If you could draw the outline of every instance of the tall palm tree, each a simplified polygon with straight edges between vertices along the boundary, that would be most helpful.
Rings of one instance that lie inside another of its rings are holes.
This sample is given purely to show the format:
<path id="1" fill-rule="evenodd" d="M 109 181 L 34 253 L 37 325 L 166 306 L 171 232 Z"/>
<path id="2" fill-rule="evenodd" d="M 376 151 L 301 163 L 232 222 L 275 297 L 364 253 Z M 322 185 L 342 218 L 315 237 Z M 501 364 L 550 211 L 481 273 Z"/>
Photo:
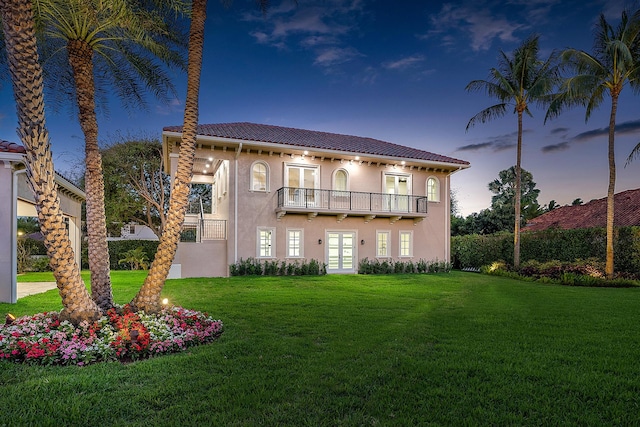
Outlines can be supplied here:
<path id="1" fill-rule="evenodd" d="M 467 130 L 479 122 L 484 123 L 489 120 L 504 116 L 508 106 L 513 106 L 514 111 L 517 115 L 518 128 L 517 135 L 517 154 L 515 170 L 516 175 L 515 196 L 514 255 L 514 266 L 518 268 L 520 261 L 521 192 L 521 159 L 522 155 L 523 113 L 532 116 L 529 108 L 529 104 L 545 105 L 557 84 L 559 77 L 555 51 L 544 62 L 539 57 L 539 35 L 532 35 L 526 40 L 509 56 L 501 50 L 497 68 L 491 68 L 488 80 L 473 80 L 466 87 L 466 91 L 483 91 L 492 98 L 497 98 L 500 102 L 483 110 L 470 119 L 467 125 Z"/>
<path id="2" fill-rule="evenodd" d="M 0 7 L 7 54 L 17 108 L 18 132 L 26 150 L 28 183 L 33 191 L 41 230 L 44 236 L 44 241 L 62 301 L 63 309 L 60 316 L 77 324 L 84 320 L 93 320 L 100 316 L 100 310 L 89 295 L 81 278 L 64 222 L 54 181 L 54 170 L 48 132 L 45 124 L 43 75 L 39 60 L 34 27 L 34 20 L 31 0 L 0 0 Z"/>
<path id="3" fill-rule="evenodd" d="M 193 176 L 193 166 L 195 154 L 199 109 L 198 97 L 202 64 L 204 37 L 204 27 L 206 16 L 206 6 L 207 0 L 193 0 L 192 5 L 187 76 L 187 93 L 185 101 L 183 128 L 176 174 L 172 179 L 171 193 L 166 221 L 155 257 L 143 285 L 130 304 L 136 309 L 148 312 L 158 312 L 161 308 L 160 299 L 162 290 L 167 277 L 176 252 L 187 207 L 191 181 Z M 257 0 L 264 14 L 268 6 L 268 0 Z"/>
<path id="4" fill-rule="evenodd" d="M 188 202 L 189 188 L 193 175 L 193 168 L 196 146 L 196 139 L 199 111 L 199 92 L 202 64 L 207 0 L 193 0 L 192 5 L 189 41 L 187 76 L 187 92 L 185 103 L 182 137 L 179 152 L 177 171 L 172 181 L 169 209 L 166 219 L 166 224 L 163 230 L 154 260 L 147 276 L 141 288 L 131 303 L 134 309 L 152 313 L 161 310 L 160 295 L 176 252 Z"/>
<path id="5" fill-rule="evenodd" d="M 619 96 L 625 85 L 629 85 L 635 93 L 640 89 L 640 9 L 630 14 L 623 10 L 619 25 L 615 28 L 608 23 L 602 13 L 595 31 L 593 54 L 578 49 L 565 49 L 561 55 L 562 61 L 574 74 L 566 78 L 560 92 L 549 108 L 546 118 L 551 118 L 560 114 L 565 108 L 580 105 L 586 107 L 585 122 L 590 118 L 591 114 L 603 101 L 607 93 L 611 99 L 611 106 L 609 122 L 608 147 L 609 181 L 607 194 L 606 257 L 606 276 L 612 278 L 614 274 L 614 201 L 616 174 L 615 151 L 615 127 Z"/>
<path id="6" fill-rule="evenodd" d="M 182 66 L 182 59 L 179 51 L 180 39 L 165 22 L 163 14 L 151 8 L 143 7 L 145 2 L 133 0 L 34 0 L 40 22 L 50 43 L 61 42 L 61 50 L 53 49 L 47 50 L 54 52 L 66 50 L 79 114 L 79 120 L 85 139 L 85 159 L 86 163 L 85 180 L 89 266 L 91 273 L 91 283 L 92 297 L 104 311 L 113 306 L 104 204 L 104 184 L 101 155 L 98 144 L 98 125 L 96 111 L 96 81 L 93 74 L 98 71 L 100 76 L 108 76 L 124 102 L 144 103 L 143 90 L 149 90 L 161 97 L 173 90 L 173 86 L 161 64 L 172 66 Z M 51 61 L 54 65 L 61 66 L 60 62 Z"/>

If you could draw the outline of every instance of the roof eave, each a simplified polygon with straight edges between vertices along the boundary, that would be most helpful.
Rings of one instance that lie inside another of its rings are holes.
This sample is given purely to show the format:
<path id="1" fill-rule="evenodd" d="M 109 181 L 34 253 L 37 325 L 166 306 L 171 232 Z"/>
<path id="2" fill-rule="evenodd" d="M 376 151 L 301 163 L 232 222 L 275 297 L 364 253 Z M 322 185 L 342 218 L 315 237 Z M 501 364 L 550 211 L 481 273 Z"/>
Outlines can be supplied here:
<path id="1" fill-rule="evenodd" d="M 465 163 L 443 162 L 431 160 L 380 155 L 347 151 L 324 149 L 287 144 L 221 137 L 217 137 L 202 135 L 198 135 L 197 140 L 201 142 L 209 142 L 213 145 L 217 143 L 229 145 L 243 146 L 247 149 L 247 145 L 264 149 L 277 149 L 281 150 L 284 148 L 290 150 L 296 154 L 308 151 L 319 154 L 330 154 L 336 156 L 354 156 L 358 155 L 390 163 L 398 163 L 402 161 L 408 161 L 433 168 L 451 169 L 451 173 L 470 167 L 470 163 Z M 163 135 L 166 142 L 171 137 L 180 139 L 183 133 L 170 131 L 163 131 Z"/>

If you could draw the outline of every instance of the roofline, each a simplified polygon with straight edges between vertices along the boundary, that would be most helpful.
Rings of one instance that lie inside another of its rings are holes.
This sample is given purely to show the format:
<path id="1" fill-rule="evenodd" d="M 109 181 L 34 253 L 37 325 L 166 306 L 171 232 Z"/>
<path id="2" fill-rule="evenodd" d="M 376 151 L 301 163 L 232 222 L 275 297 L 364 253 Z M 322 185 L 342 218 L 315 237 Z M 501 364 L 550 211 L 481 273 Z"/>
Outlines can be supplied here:
<path id="1" fill-rule="evenodd" d="M 67 194 L 83 201 L 86 200 L 86 193 L 75 185 L 69 181 L 60 174 L 54 171 L 54 181 L 58 190 L 63 190 Z M 26 167 L 26 154 L 24 153 L 0 152 L 0 161 L 7 161 L 19 163 Z"/>
<path id="2" fill-rule="evenodd" d="M 301 152 L 308 151 L 314 151 L 312 152 L 348 156 L 355 156 L 359 154 L 354 152 L 299 146 L 281 143 L 275 143 L 231 138 L 207 136 L 198 134 L 195 138 L 199 141 L 204 141 L 234 144 L 240 146 L 249 144 L 253 146 L 267 148 L 277 148 L 281 150 L 286 147 L 292 151 L 297 151 Z M 362 156 L 388 161 L 391 160 L 395 161 L 410 160 L 408 161 L 439 167 L 446 167 L 454 170 L 453 172 L 470 167 L 470 163 L 456 163 L 410 158 L 379 155 L 374 154 L 362 153 Z M 167 138 L 172 137 L 181 138 L 182 132 L 167 131 L 163 131 L 163 135 Z M 165 157 L 168 163 L 168 152 Z"/>

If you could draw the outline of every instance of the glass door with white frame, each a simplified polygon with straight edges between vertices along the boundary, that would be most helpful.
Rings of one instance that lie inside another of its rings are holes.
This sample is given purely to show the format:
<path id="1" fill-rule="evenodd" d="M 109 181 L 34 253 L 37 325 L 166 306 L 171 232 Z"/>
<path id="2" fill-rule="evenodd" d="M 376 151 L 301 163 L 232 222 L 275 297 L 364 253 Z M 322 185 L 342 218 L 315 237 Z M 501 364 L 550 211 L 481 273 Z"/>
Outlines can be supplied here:
<path id="1" fill-rule="evenodd" d="M 409 208 L 409 198 L 411 191 L 411 175 L 395 174 L 385 174 L 384 189 L 387 196 L 387 208 L 392 212 L 407 212 Z"/>
<path id="2" fill-rule="evenodd" d="M 327 232 L 326 237 L 326 251 L 327 273 L 355 273 L 356 260 L 355 255 L 355 245 L 356 239 L 355 232 L 348 231 L 337 231 L 333 232 Z"/>
<path id="3" fill-rule="evenodd" d="M 285 172 L 285 181 L 287 185 L 289 194 L 287 204 L 293 207 L 306 207 L 315 205 L 315 191 L 318 187 L 318 179 L 319 175 L 317 167 L 312 167 L 297 165 L 286 165 Z"/>

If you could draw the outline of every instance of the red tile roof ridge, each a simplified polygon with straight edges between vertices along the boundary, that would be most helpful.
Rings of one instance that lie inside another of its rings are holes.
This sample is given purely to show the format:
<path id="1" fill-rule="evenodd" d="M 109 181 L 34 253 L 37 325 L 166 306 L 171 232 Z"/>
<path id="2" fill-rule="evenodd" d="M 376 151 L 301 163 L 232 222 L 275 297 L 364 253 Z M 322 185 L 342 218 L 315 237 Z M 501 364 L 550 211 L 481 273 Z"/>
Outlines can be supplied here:
<path id="1" fill-rule="evenodd" d="M 280 126 L 245 122 L 236 122 L 232 123 L 206 124 L 198 125 L 197 135 L 281 144 L 299 147 L 350 152 L 383 156 L 433 161 L 468 166 L 469 162 L 410 147 L 384 141 L 372 138 Z M 182 132 L 182 126 L 167 126 L 162 129 L 167 132 Z"/>
<path id="2" fill-rule="evenodd" d="M 21 145 L 11 142 L 3 140 L 0 139 L 0 152 L 17 153 L 21 154 L 26 153 L 26 149 Z"/>
<path id="3" fill-rule="evenodd" d="M 581 205 L 559 207 L 530 220 L 522 231 L 538 231 L 551 228 L 570 229 L 601 227 L 606 227 L 607 198 L 603 197 Z M 640 226 L 640 189 L 631 189 L 615 194 L 614 199 L 614 225 L 618 227 L 625 226 Z"/>

